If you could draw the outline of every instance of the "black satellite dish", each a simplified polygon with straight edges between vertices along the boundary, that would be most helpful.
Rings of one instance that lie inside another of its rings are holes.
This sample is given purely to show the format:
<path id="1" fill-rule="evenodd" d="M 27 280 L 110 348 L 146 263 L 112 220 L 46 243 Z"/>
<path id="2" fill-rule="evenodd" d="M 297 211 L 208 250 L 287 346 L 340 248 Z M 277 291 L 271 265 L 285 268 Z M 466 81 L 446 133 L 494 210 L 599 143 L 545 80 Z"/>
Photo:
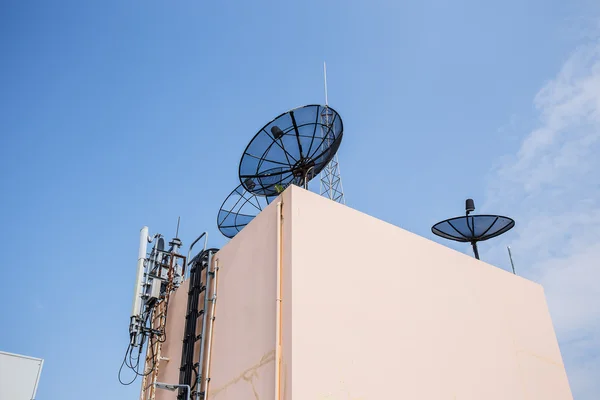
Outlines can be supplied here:
<path id="1" fill-rule="evenodd" d="M 217 224 L 221 233 L 228 238 L 232 238 L 263 210 L 275 196 L 269 197 L 256 195 L 246 190 L 242 185 L 240 185 L 230 193 L 221 206 L 217 218 Z"/>
<path id="2" fill-rule="evenodd" d="M 432 232 L 437 235 L 444 238 L 460 242 L 471 242 L 475 258 L 479 260 L 479 255 L 477 246 L 477 242 L 487 240 L 500 235 L 506 232 L 514 227 L 515 221 L 508 217 L 496 215 L 468 215 L 475 210 L 474 201 L 471 199 L 466 199 L 466 215 L 449 219 L 439 222 L 432 227 Z"/>
<path id="3" fill-rule="evenodd" d="M 334 156 L 340 145 L 343 134 L 343 124 L 340 116 L 336 111 L 327 106 L 315 105 L 308 105 L 294 109 L 282 114 L 264 126 L 254 137 L 246 148 L 241 159 L 239 169 L 239 178 L 244 189 L 256 195 L 269 196 L 277 196 L 279 186 L 285 186 L 293 184 L 306 187 L 308 182 L 322 170 Z"/>

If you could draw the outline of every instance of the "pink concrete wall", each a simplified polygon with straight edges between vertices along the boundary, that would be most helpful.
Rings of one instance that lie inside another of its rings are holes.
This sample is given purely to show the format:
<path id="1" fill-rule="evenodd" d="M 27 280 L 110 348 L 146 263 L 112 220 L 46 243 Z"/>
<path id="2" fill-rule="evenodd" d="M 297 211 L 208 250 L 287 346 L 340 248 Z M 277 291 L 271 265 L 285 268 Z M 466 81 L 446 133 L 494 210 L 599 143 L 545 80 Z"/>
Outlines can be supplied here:
<path id="1" fill-rule="evenodd" d="M 291 256 L 292 310 L 293 325 L 290 344 L 293 360 L 291 398 L 299 400 L 314 399 L 366 399 L 553 400 L 572 399 L 566 375 L 541 286 L 401 229 L 294 186 L 289 217 L 292 227 Z"/>
<path id="2" fill-rule="evenodd" d="M 276 302 L 276 237 L 277 223 L 276 204 L 272 203 L 256 218 L 219 251 L 215 257 L 219 267 L 216 310 L 212 346 L 208 400 L 272 399 L 274 395 L 274 378 Z"/>
<path id="3" fill-rule="evenodd" d="M 166 341 L 162 344 L 161 353 L 161 358 L 168 358 L 168 360 L 160 360 L 158 367 L 158 382 L 175 383 L 179 383 L 179 370 L 181 362 L 182 342 L 185 325 L 185 318 L 187 307 L 187 303 L 189 284 L 187 279 L 170 297 L 166 328 Z M 170 400 L 177 396 L 171 392 L 162 390 L 156 390 L 156 400 Z"/>
<path id="4" fill-rule="evenodd" d="M 212 347 L 211 378 L 209 388 L 209 399 L 249 399 L 273 397 L 274 389 L 276 269 L 276 205 L 272 204 L 225 246 L 220 250 L 215 258 L 219 265 L 218 286 Z M 170 359 L 159 363 L 159 382 L 178 383 L 189 283 L 187 279 L 172 296 L 170 301 L 167 326 L 167 339 L 162 348 L 162 356 Z M 176 397 L 176 393 L 163 390 L 156 390 L 156 400 L 168 400 Z M 199 359 L 199 342 L 195 349 L 194 361 Z M 201 328 L 201 321 L 197 320 L 198 335 Z M 208 289 L 209 298 L 212 294 L 212 284 Z M 204 301 L 203 293 L 200 297 L 200 307 Z"/>
<path id="5" fill-rule="evenodd" d="M 185 280 L 181 285 L 170 297 L 166 328 L 166 341 L 162 344 L 161 353 L 161 359 L 158 366 L 158 382 L 178 384 L 179 380 L 183 339 L 185 327 L 185 317 L 187 310 L 188 294 L 190 280 Z M 176 397 L 176 393 L 164 390 L 156 390 L 156 400 L 170 400 Z M 194 358 L 195 362 L 199 359 L 200 347 L 200 341 L 196 342 Z M 200 316 L 197 322 L 197 334 L 200 334 L 202 326 L 202 320 Z M 202 292 L 199 297 L 199 310 L 203 305 L 205 292 Z M 203 270 L 203 281 L 205 279 Z"/>
<path id="6" fill-rule="evenodd" d="M 282 252 L 282 339 L 281 400 L 337 399 L 484 400 L 572 400 L 566 375 L 541 286 L 401 229 L 296 187 L 292 187 L 283 193 Z M 275 201 L 217 253 L 219 274 L 208 400 L 274 400 L 275 373 L 276 315 L 277 216 Z M 170 307 L 169 319 L 180 319 L 168 328 L 181 330 L 171 335 L 164 381 L 177 382 L 187 294 L 183 287 L 176 293 L 184 298 Z"/>

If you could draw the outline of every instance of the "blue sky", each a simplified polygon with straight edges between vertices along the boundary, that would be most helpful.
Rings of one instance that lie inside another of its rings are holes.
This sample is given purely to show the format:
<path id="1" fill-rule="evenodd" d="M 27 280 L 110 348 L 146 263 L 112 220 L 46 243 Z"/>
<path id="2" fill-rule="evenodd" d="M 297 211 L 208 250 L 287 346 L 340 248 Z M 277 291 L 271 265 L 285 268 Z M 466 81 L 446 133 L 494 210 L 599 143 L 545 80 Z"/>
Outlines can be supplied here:
<path id="1" fill-rule="evenodd" d="M 239 157 L 255 131 L 273 117 L 295 106 L 323 102 L 322 63 L 328 61 L 329 101 L 344 119 L 345 135 L 339 154 L 347 205 L 429 238 L 432 223 L 462 213 L 465 197 L 474 197 L 478 211 L 510 215 L 517 219 L 517 227 L 501 239 L 481 245 L 482 256 L 503 268 L 509 268 L 504 245 L 511 244 L 520 274 L 544 284 L 576 400 L 600 397 L 600 292 L 588 282 L 598 282 L 600 215 L 597 154 L 600 128 L 600 6 L 592 1 L 507 0 L 502 2 L 424 0 L 419 2 L 366 1 L 236 2 L 70 1 L 36 2 L 3 0 L 0 7 L 0 176 L 3 188 L 0 200 L 0 243 L 4 244 L 0 298 L 1 309 L 0 349 L 46 359 L 37 400 L 64 399 L 133 399 L 140 386 L 120 387 L 116 375 L 126 343 L 139 228 L 144 225 L 169 236 L 181 215 L 181 236 L 186 244 L 206 229 L 213 247 L 225 244 L 214 223 L 219 206 L 235 185 Z M 445 244 L 466 252 L 465 246 Z"/>

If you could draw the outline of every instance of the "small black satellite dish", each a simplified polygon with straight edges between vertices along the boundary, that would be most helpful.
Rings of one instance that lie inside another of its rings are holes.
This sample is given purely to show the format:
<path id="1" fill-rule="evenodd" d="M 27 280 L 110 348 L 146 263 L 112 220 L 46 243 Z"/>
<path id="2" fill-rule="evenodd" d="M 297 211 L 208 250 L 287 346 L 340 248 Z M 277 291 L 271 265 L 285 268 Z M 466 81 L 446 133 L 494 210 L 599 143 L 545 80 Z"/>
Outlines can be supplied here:
<path id="1" fill-rule="evenodd" d="M 304 186 L 326 166 L 333 157 L 340 146 L 343 134 L 343 124 L 340 116 L 336 111 L 327 106 L 315 105 L 308 105 L 294 109 L 282 114 L 264 126 L 254 137 L 245 149 L 240 162 L 239 171 L 240 182 L 245 189 L 253 194 L 265 196 L 274 196 L 278 194 L 277 185 L 286 186 L 290 184 Z"/>
<path id="2" fill-rule="evenodd" d="M 472 199 L 467 199 L 466 204 L 466 216 L 456 217 L 439 222 L 431 228 L 433 233 L 444 238 L 460 242 L 471 242 L 473 249 L 475 258 L 479 259 L 479 255 L 477 246 L 477 242 L 487 240 L 500 235 L 515 227 L 515 221 L 508 217 L 496 215 L 469 215 L 475 208 L 474 203 Z"/>
<path id="3" fill-rule="evenodd" d="M 240 185 L 230 193 L 221 206 L 217 218 L 217 224 L 221 233 L 228 238 L 232 238 L 263 210 L 275 196 L 270 197 L 262 196 L 258 196 L 246 190 L 242 185 Z"/>

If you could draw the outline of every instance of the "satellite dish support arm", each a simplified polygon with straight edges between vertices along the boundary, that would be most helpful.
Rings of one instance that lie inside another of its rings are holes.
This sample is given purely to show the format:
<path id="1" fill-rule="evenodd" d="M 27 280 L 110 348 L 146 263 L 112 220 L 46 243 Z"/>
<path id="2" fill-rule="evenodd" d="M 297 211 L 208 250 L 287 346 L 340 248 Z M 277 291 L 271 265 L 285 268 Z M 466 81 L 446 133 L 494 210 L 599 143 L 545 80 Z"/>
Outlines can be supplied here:
<path id="1" fill-rule="evenodd" d="M 473 241 L 471 242 L 474 254 L 476 259 L 480 260 L 477 246 L 477 242 L 475 241 Z"/>

